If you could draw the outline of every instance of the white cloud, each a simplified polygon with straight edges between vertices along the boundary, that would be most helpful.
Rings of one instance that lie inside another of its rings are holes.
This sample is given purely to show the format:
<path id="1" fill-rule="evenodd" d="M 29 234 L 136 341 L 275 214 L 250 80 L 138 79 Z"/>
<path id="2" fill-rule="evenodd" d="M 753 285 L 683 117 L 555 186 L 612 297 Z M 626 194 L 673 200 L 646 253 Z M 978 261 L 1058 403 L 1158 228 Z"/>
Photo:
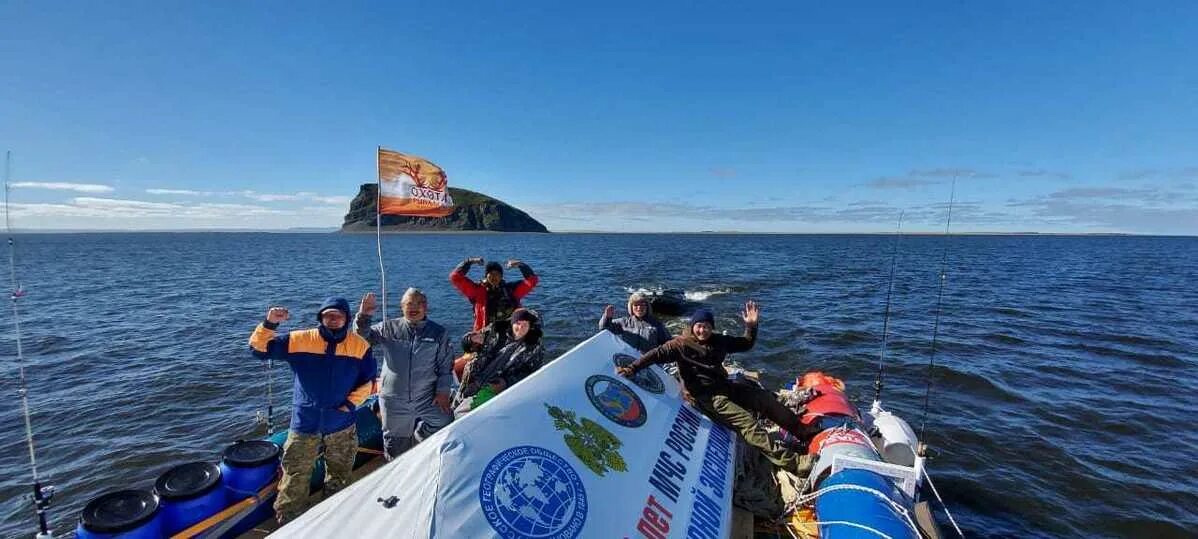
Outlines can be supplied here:
<path id="1" fill-rule="evenodd" d="M 904 230 L 939 232 L 944 224 L 945 203 L 900 206 L 886 201 L 858 200 L 843 203 L 754 207 L 723 207 L 678 203 L 624 202 L 525 205 L 524 209 L 553 230 L 665 231 L 731 230 L 769 232 L 886 232 L 892 230 L 900 210 L 906 211 Z M 953 231 L 1039 231 L 1043 232 L 1112 231 L 1151 233 L 1192 233 L 1192 223 L 1198 222 L 1194 194 L 1180 195 L 1175 192 L 1157 193 L 1096 187 L 1075 189 L 990 205 L 958 200 L 953 209 Z M 14 227 L 32 229 L 66 228 L 96 230 L 142 229 L 284 229 L 294 227 L 338 227 L 344 215 L 344 207 L 319 203 L 303 204 L 160 202 L 130 199 L 80 196 L 61 203 L 11 204 Z"/>
<path id="2" fill-rule="evenodd" d="M 13 225 L 19 229 L 148 230 L 258 229 L 263 230 L 275 230 L 296 227 L 335 227 L 340 225 L 342 214 L 335 212 L 326 213 L 293 209 L 287 210 L 249 204 L 166 204 L 133 200 L 92 198 L 84 197 L 65 203 L 11 204 Z"/>
<path id="3" fill-rule="evenodd" d="M 140 220 L 154 218 L 167 218 L 184 221 L 200 219 L 220 219 L 231 220 L 226 224 L 233 226 L 239 224 L 235 219 L 253 216 L 282 215 L 298 215 L 302 212 L 295 210 L 285 210 L 256 205 L 242 204 L 187 204 L 165 203 L 123 199 L 88 197 L 75 197 L 67 203 L 23 204 L 12 204 L 13 218 L 29 218 L 82 217 L 102 219 Z"/>
<path id="4" fill-rule="evenodd" d="M 1140 180 L 1152 178 L 1162 178 L 1181 179 L 1198 178 L 1198 166 L 1185 166 L 1183 167 L 1166 169 L 1150 168 L 1144 168 L 1126 171 L 1122 172 L 1117 175 L 1117 179 L 1122 180 Z"/>
<path id="5" fill-rule="evenodd" d="M 1048 222 L 1075 230 L 1079 227 L 1089 230 L 1159 234 L 1193 234 L 1194 225 L 1198 223 L 1198 197 L 1161 187 L 1122 188 L 1097 186 L 1070 188 L 1028 199 L 1008 202 L 1008 207 L 1027 212 Z"/>
<path id="6" fill-rule="evenodd" d="M 930 180 L 907 177 L 880 177 L 863 184 L 868 187 L 875 189 L 909 189 L 922 187 L 936 184 L 940 182 Z"/>
<path id="7" fill-rule="evenodd" d="M 916 169 L 908 172 L 908 176 L 932 177 L 945 178 L 976 178 L 980 179 L 991 178 L 995 178 L 995 174 L 980 171 L 969 168 L 941 167 L 940 168 L 924 169 Z"/>
<path id="8" fill-rule="evenodd" d="M 1052 171 L 1044 169 L 1023 169 L 1017 171 L 1016 174 L 1021 177 L 1049 177 L 1064 180 L 1072 179 L 1072 174 L 1067 172 L 1059 171 Z"/>
<path id="9" fill-rule="evenodd" d="M 345 196 L 314 196 L 309 200 L 325 204 L 343 206 L 347 208 L 353 197 Z"/>
<path id="10" fill-rule="evenodd" d="M 299 201 L 317 202 L 318 203 L 334 205 L 348 205 L 352 198 L 347 196 L 326 196 L 311 192 L 299 192 L 291 194 L 261 193 L 247 190 L 235 193 L 245 197 L 262 202 Z"/>
<path id="11" fill-rule="evenodd" d="M 111 186 L 100 184 L 72 183 L 67 182 L 16 182 L 9 185 L 14 188 L 48 189 L 49 190 L 67 190 L 88 193 L 104 193 L 111 192 L 115 189 Z"/>
<path id="12" fill-rule="evenodd" d="M 180 189 L 171 189 L 151 188 L 144 191 L 149 194 L 160 195 L 173 195 L 196 196 L 210 196 L 214 194 L 213 192 L 205 191 L 200 191 Z"/>
<path id="13" fill-rule="evenodd" d="M 199 196 L 213 196 L 242 197 L 261 202 L 309 202 L 347 207 L 353 198 L 348 196 L 327 196 L 312 192 L 282 193 L 262 193 L 250 190 L 232 191 L 202 191 L 183 189 L 159 188 L 145 189 L 146 193 L 154 195 Z"/>
<path id="14" fill-rule="evenodd" d="M 70 200 L 73 204 L 80 207 L 100 209 L 117 212 L 141 211 L 148 212 L 171 211 L 178 210 L 183 207 L 177 204 L 161 203 L 132 200 L 89 197 L 77 197 Z"/>
<path id="15" fill-rule="evenodd" d="M 53 204 L 49 203 L 41 204 L 25 204 L 15 203 L 10 205 L 12 217 L 16 222 L 15 226 L 37 226 L 38 222 L 44 219 L 51 225 L 63 218 L 91 218 L 104 217 L 106 213 L 101 210 L 68 204 Z"/>
<path id="16" fill-rule="evenodd" d="M 732 208 L 673 203 L 658 204 L 642 202 L 580 203 L 526 205 L 525 210 L 553 230 L 649 231 L 696 231 L 701 230 L 886 232 L 897 222 L 899 211 L 905 211 L 904 228 L 914 232 L 937 232 L 943 229 L 947 204 L 941 202 L 918 205 L 906 205 L 863 200 L 837 204 Z M 1193 223 L 1198 223 L 1198 211 L 1193 203 L 1197 199 L 1179 194 L 1108 188 L 1073 188 L 1029 199 L 1008 201 L 1004 204 L 988 204 L 972 201 L 957 201 L 953 207 L 953 230 L 961 232 L 1109 232 L 1127 232 L 1157 234 L 1193 234 Z"/>
<path id="17" fill-rule="evenodd" d="M 11 215 L 15 227 L 29 229 L 66 229 L 111 230 L 147 229 L 158 230 L 216 229 L 256 229 L 267 230 L 297 227 L 338 227 L 341 223 L 352 197 L 327 195 L 306 191 L 291 193 L 262 193 L 250 190 L 216 191 L 156 187 L 143 190 L 151 200 L 97 196 L 77 196 L 62 202 L 28 203 L 11 203 Z M 89 194 L 107 193 L 113 190 L 110 186 L 88 184 L 26 183 L 16 185 L 24 187 L 71 189 Z M 154 197 L 172 197 L 165 200 L 153 200 Z"/>
<path id="18" fill-rule="evenodd" d="M 298 208 L 297 211 L 303 214 L 315 214 L 335 216 L 339 219 L 345 216 L 346 211 L 341 208 L 333 206 L 306 206 Z"/>
<path id="19" fill-rule="evenodd" d="M 301 196 L 297 194 L 279 194 L 259 193 L 247 190 L 239 193 L 244 197 L 263 202 L 290 201 L 296 201 L 301 200 Z"/>

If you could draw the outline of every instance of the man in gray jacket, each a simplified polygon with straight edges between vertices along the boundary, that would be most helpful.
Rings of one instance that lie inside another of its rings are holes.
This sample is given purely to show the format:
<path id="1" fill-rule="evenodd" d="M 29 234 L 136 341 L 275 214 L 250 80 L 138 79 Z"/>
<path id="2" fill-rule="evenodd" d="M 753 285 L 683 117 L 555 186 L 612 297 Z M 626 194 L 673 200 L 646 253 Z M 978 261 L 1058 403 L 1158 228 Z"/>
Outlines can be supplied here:
<path id="1" fill-rule="evenodd" d="M 608 330 L 642 353 L 646 352 L 670 340 L 672 337 L 667 328 L 651 314 L 648 300 L 639 293 L 633 293 L 630 297 L 627 304 L 628 316 L 612 319 L 615 315 L 615 307 L 607 305 L 599 322 L 599 328 Z"/>
<path id="2" fill-rule="evenodd" d="M 402 317 L 371 325 L 371 320 L 376 308 L 376 298 L 372 292 L 363 296 L 355 322 L 356 332 L 372 345 L 382 349 L 383 364 L 380 395 L 384 448 L 388 460 L 396 458 L 415 443 L 447 425 L 453 419 L 450 410 L 450 394 L 453 377 L 452 368 L 453 357 L 447 331 L 440 325 L 427 319 L 427 298 L 419 289 L 409 288 L 401 298 Z"/>

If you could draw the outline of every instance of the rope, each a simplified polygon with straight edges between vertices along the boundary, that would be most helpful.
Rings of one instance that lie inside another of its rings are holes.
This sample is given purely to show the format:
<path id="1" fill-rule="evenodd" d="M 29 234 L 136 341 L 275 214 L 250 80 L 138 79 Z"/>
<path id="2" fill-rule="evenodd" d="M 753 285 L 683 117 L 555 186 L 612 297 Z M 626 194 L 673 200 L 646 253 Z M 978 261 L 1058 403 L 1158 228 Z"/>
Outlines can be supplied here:
<path id="1" fill-rule="evenodd" d="M 806 505 L 823 495 L 832 492 L 847 490 L 869 493 L 879 498 L 885 502 L 897 513 L 902 516 L 908 527 L 920 536 L 920 530 L 911 517 L 909 511 L 900 505 L 885 494 L 877 490 L 857 485 L 843 484 L 822 488 L 806 495 L 799 496 L 786 510 L 786 515 L 794 512 L 799 506 Z"/>
<path id="2" fill-rule="evenodd" d="M 950 522 L 960 537 L 964 538 L 965 537 L 951 513 L 935 487 L 933 482 L 925 467 L 923 471 L 924 476 L 927 480 L 928 484 L 937 500 L 941 505 L 947 515 Z"/>
<path id="3" fill-rule="evenodd" d="M 893 539 L 891 536 L 873 528 L 857 523 L 846 521 L 818 521 L 814 522 L 817 526 L 832 525 L 842 525 L 851 527 L 874 533 L 885 539 Z"/>

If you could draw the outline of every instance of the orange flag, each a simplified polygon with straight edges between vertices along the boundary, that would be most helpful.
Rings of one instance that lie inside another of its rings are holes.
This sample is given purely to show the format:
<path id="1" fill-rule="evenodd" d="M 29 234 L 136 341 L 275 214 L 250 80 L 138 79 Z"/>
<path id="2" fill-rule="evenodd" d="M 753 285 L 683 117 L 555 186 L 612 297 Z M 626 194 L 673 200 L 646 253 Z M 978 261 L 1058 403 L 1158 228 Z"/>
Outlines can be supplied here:
<path id="1" fill-rule="evenodd" d="M 440 167 L 423 158 L 380 148 L 378 150 L 379 214 L 425 217 L 443 217 L 452 213 L 454 209 L 452 200 L 447 189 L 447 176 Z"/>

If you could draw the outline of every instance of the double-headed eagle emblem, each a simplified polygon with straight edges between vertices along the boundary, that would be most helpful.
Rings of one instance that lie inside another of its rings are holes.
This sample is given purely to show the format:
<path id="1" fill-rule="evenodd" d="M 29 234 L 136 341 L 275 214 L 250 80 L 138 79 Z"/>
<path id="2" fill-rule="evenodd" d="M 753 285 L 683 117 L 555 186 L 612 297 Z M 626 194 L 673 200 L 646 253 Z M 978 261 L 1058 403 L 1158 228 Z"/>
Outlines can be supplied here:
<path id="1" fill-rule="evenodd" d="M 587 418 L 577 421 L 575 412 L 544 403 L 553 420 L 555 429 L 559 431 L 565 431 L 564 441 L 573 454 L 579 458 L 587 467 L 600 476 L 604 476 L 609 469 L 622 472 L 627 471 L 627 465 L 619 452 L 622 442 L 614 435 L 599 424 Z"/>

